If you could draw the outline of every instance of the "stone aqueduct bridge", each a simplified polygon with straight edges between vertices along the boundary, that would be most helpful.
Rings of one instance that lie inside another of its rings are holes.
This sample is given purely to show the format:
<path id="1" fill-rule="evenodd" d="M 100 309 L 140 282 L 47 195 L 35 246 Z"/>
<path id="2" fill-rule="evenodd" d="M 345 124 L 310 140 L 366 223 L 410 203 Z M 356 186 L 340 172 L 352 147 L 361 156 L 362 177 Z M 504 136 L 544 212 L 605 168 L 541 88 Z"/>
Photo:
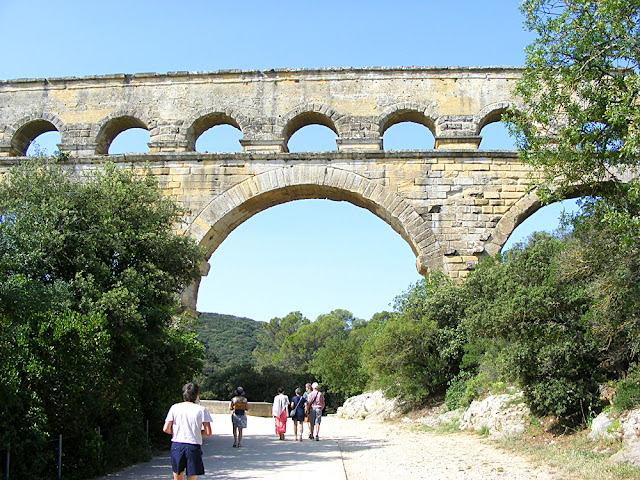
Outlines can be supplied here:
<path id="1" fill-rule="evenodd" d="M 440 269 L 455 279 L 466 275 L 483 255 L 497 253 L 517 225 L 540 206 L 535 194 L 527 194 L 528 172 L 513 151 L 478 151 L 481 128 L 497 120 L 512 103 L 511 90 L 521 71 L 517 68 L 411 68 L 396 68 L 189 72 L 0 81 L 0 169 L 6 169 L 24 155 L 29 144 L 42 132 L 57 130 L 61 136 L 60 150 L 69 153 L 78 172 L 103 162 L 113 139 L 126 128 L 144 128 L 150 132 L 150 153 L 112 156 L 113 161 L 131 167 L 149 166 L 166 194 L 175 197 L 189 212 L 177 230 L 192 237 L 207 248 L 207 259 L 233 229 L 257 213 L 277 204 L 300 199 L 317 198 L 345 201 L 367 209 L 386 222 L 408 242 L 416 256 L 417 270 L 423 274 L 429 269 Z M 435 135 L 434 150 L 384 152 L 382 136 L 391 125 L 407 121 L 423 124 Z M 322 124 L 337 134 L 337 152 L 288 153 L 287 144 L 292 134 L 308 124 Z M 219 124 L 231 124 L 242 131 L 242 153 L 196 153 L 195 142 L 204 131 Z M 198 284 L 186 291 L 182 303 L 195 310 Z"/>

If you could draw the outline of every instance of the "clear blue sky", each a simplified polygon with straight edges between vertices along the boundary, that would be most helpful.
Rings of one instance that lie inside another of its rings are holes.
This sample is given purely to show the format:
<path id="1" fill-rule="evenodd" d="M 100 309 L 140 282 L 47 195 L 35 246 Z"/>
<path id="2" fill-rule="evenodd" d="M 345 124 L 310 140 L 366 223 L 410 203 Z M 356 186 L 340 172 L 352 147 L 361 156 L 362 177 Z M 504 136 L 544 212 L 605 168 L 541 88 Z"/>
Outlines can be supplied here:
<path id="1" fill-rule="evenodd" d="M 381 1 L 376 0 L 304 2 L 296 1 L 154 1 L 0 0 L 0 79 L 97 75 L 101 74 L 235 69 L 308 68 L 314 67 L 523 65 L 524 48 L 533 38 L 523 28 L 517 0 Z M 273 207 L 249 219 L 231 234 L 211 257 L 211 272 L 200 285 L 198 310 L 243 316 L 264 321 L 298 310 L 310 319 L 339 307 L 350 311 L 360 318 L 369 319 L 375 312 L 392 309 L 393 299 L 419 279 L 410 247 L 389 226 L 369 212 L 343 202 L 305 200 Z M 424 128 L 406 124 L 391 127 L 384 136 L 385 149 L 430 148 L 433 142 Z M 289 146 L 293 150 L 336 149 L 332 133 L 312 126 L 295 133 Z M 561 207 L 555 204 L 539 211 L 515 231 L 506 247 L 536 230 L 554 230 Z M 237 134 L 215 127 L 217 137 L 203 138 L 198 151 L 238 151 Z M 483 148 L 510 148 L 510 141 L 496 124 L 491 132 L 484 130 Z M 124 135 L 110 151 L 116 153 L 130 148 Z M 45 149 L 48 140 L 37 139 Z"/>

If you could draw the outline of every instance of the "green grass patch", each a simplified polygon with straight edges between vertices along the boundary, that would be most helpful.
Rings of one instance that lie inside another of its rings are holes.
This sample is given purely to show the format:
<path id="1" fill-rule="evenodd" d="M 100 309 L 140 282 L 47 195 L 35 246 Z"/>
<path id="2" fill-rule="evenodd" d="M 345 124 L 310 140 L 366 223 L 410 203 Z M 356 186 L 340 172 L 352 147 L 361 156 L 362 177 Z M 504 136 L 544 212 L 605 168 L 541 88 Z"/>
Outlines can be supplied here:
<path id="1" fill-rule="evenodd" d="M 640 469 L 625 463 L 615 463 L 610 460 L 611 456 L 618 451 L 621 446 L 618 442 L 602 443 L 596 443 L 587 438 L 586 432 L 582 432 L 555 438 L 544 435 L 543 431 L 540 436 L 501 440 L 499 443 L 509 450 L 524 454 L 536 462 L 546 464 L 574 478 L 582 478 L 590 480 L 623 480 L 640 479 Z"/>

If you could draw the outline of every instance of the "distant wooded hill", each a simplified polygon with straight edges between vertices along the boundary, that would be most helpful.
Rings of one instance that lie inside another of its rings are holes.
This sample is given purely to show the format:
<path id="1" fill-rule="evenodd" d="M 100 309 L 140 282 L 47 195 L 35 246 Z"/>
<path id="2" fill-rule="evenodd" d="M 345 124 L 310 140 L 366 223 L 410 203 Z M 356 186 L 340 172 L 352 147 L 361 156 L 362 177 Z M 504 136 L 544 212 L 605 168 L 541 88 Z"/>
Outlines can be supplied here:
<path id="1" fill-rule="evenodd" d="M 252 353 L 257 344 L 257 336 L 265 324 L 251 319 L 215 313 L 202 313 L 197 320 L 196 331 L 198 338 L 205 346 L 207 350 L 205 366 L 223 366 L 231 364 L 253 363 Z"/>

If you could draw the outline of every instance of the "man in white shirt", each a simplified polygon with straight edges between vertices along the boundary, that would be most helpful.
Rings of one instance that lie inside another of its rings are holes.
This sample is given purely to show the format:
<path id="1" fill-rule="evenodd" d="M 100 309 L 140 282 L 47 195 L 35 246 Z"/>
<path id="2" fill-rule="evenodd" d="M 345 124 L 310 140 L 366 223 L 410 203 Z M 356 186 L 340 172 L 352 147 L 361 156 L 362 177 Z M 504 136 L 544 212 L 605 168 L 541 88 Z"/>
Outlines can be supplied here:
<path id="1" fill-rule="evenodd" d="M 184 402 L 172 405 L 165 420 L 163 431 L 168 434 L 172 435 L 171 458 L 174 480 L 182 480 L 185 469 L 187 474 L 187 480 L 196 480 L 197 476 L 205 474 L 201 451 L 202 437 L 211 437 L 211 417 L 208 411 L 197 403 L 199 399 L 199 386 L 194 383 L 187 383 L 182 389 Z"/>

